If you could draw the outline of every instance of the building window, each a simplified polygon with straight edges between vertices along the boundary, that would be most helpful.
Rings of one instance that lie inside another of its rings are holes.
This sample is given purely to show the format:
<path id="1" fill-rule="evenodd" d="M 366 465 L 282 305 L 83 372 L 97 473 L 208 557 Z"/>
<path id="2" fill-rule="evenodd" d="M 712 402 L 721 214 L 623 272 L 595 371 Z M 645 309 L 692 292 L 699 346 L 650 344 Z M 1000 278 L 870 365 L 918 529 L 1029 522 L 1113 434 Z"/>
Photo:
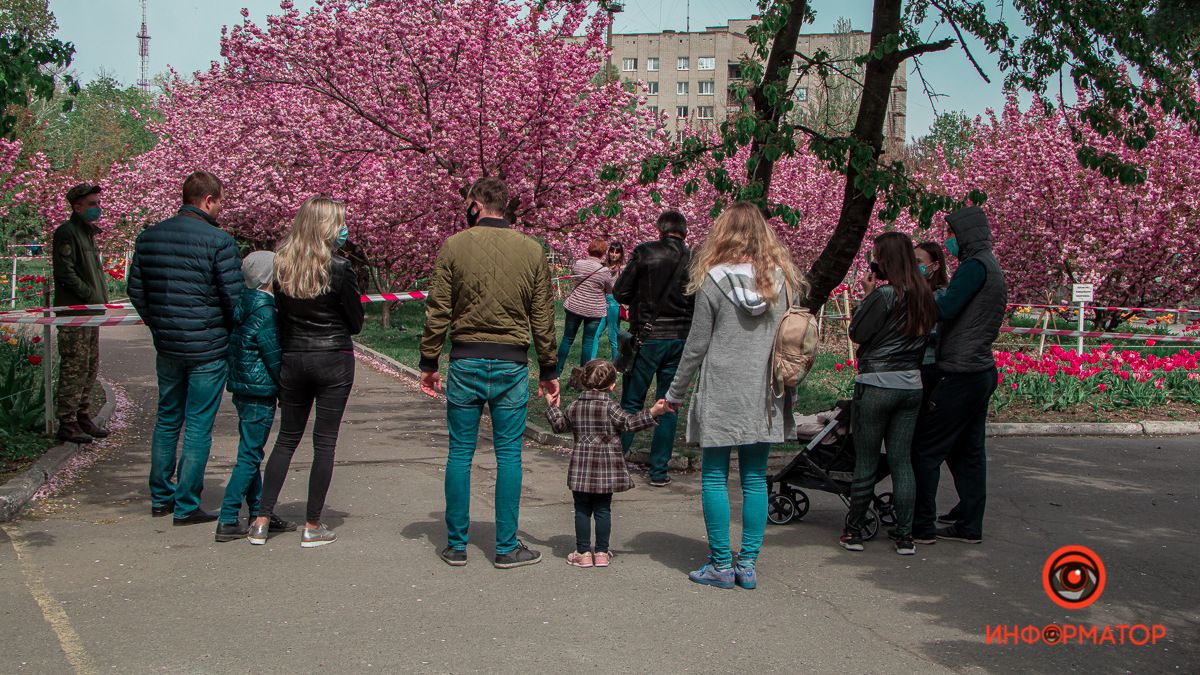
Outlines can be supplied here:
<path id="1" fill-rule="evenodd" d="M 676 118 L 688 118 L 688 106 L 676 106 Z"/>
<path id="2" fill-rule="evenodd" d="M 741 65 L 740 63 L 729 63 L 728 66 L 728 79 L 734 80 L 742 78 Z"/>
<path id="3" fill-rule="evenodd" d="M 710 71 L 715 70 L 716 62 L 715 57 L 698 57 L 698 61 L 697 64 L 698 70 L 705 71 L 705 70 Z"/>
<path id="4" fill-rule="evenodd" d="M 677 70 L 681 71 L 685 71 L 689 70 L 690 65 L 688 57 L 677 57 Z"/>
<path id="5" fill-rule="evenodd" d="M 659 107 L 656 105 L 646 106 L 653 116 L 657 117 L 659 113 Z"/>
<path id="6" fill-rule="evenodd" d="M 660 59 L 657 57 L 649 57 L 646 64 L 647 70 L 651 72 L 656 72 L 660 70 Z"/>
<path id="7" fill-rule="evenodd" d="M 659 81 L 647 81 L 647 94 L 652 95 L 657 95 L 659 92 Z"/>
<path id="8" fill-rule="evenodd" d="M 685 139 L 687 134 L 685 129 L 681 129 L 676 131 L 675 137 L 677 143 L 682 143 Z"/>
<path id="9" fill-rule="evenodd" d="M 797 87 L 795 92 L 795 96 L 798 101 L 803 102 L 807 101 L 808 94 L 807 87 Z"/>
<path id="10" fill-rule="evenodd" d="M 686 96 L 689 92 L 689 81 L 678 81 L 677 84 L 677 95 Z"/>
<path id="11" fill-rule="evenodd" d="M 711 95 L 715 94 L 715 82 L 712 80 L 705 80 L 698 83 L 698 94 L 703 95 Z"/>
<path id="12" fill-rule="evenodd" d="M 622 71 L 637 71 L 637 58 L 624 58 L 622 61 Z"/>
<path id="13" fill-rule="evenodd" d="M 697 118 L 709 120 L 714 119 L 714 106 L 697 106 Z"/>

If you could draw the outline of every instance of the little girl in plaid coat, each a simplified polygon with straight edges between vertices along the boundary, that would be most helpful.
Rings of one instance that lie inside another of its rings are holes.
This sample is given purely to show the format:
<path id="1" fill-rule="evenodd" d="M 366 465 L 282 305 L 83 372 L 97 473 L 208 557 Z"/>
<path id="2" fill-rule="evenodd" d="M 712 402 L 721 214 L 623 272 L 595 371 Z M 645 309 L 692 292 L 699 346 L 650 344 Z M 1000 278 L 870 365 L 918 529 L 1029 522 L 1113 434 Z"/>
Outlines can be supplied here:
<path id="1" fill-rule="evenodd" d="M 575 442 L 569 465 L 567 484 L 574 494 L 576 539 L 576 550 L 567 556 L 568 564 L 579 567 L 606 567 L 610 564 L 609 538 L 611 530 L 611 501 L 614 493 L 631 489 L 633 484 L 626 467 L 620 440 L 620 433 L 642 430 L 657 425 L 656 418 L 669 410 L 665 401 L 660 400 L 652 408 L 633 414 L 626 412 L 611 400 L 609 394 L 616 388 L 617 369 L 608 361 L 596 359 L 573 371 L 571 379 L 572 386 L 583 390 L 578 399 L 564 412 L 548 398 L 547 418 L 555 432 L 573 431 Z M 591 523 L 594 517 L 596 534 L 594 554 L 591 539 Z"/>

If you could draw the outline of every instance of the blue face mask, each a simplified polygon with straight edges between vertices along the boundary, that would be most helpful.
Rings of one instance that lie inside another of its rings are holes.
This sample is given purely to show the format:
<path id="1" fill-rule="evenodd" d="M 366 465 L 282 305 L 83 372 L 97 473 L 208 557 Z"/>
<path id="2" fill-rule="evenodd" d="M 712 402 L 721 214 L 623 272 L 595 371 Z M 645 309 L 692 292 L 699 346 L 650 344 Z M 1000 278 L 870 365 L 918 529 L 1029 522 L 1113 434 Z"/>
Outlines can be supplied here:
<path id="1" fill-rule="evenodd" d="M 919 271 L 922 277 L 928 278 L 929 274 L 926 265 L 923 263 L 919 263 Z"/>
<path id="2" fill-rule="evenodd" d="M 335 241 L 335 248 L 340 248 L 346 244 L 348 240 L 348 229 L 346 226 L 342 226 L 341 230 L 339 232 Z"/>
<path id="3" fill-rule="evenodd" d="M 93 223 L 99 220 L 102 215 L 102 209 L 99 207 L 91 207 L 86 210 L 82 217 L 87 223 Z"/>
<path id="4" fill-rule="evenodd" d="M 949 254 L 958 259 L 960 251 L 956 237 L 952 236 L 945 241 L 945 246 Z"/>

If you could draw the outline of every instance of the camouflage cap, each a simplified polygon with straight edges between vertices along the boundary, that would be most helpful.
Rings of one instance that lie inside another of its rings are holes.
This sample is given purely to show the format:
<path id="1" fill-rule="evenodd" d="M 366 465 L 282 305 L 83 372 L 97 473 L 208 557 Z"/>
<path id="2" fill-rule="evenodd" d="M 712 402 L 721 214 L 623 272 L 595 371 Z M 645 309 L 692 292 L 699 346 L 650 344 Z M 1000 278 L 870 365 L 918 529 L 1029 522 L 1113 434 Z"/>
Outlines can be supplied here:
<path id="1" fill-rule="evenodd" d="M 69 204 L 73 205 L 88 195 L 101 192 L 101 186 L 85 182 L 72 187 L 66 194 L 66 199 Z"/>

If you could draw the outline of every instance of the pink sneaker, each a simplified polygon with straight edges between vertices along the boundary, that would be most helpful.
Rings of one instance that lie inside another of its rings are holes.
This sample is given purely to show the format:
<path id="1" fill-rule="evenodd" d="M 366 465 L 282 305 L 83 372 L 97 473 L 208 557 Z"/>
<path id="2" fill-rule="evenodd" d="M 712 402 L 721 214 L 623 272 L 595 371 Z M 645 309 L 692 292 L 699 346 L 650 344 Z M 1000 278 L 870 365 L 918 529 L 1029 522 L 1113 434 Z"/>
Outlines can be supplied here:
<path id="1" fill-rule="evenodd" d="M 594 567 L 607 567 L 610 565 L 612 554 L 608 552 L 596 552 L 594 555 Z"/>
<path id="2" fill-rule="evenodd" d="M 594 566 L 593 556 L 591 552 L 578 553 L 573 551 L 574 552 L 569 553 L 566 560 L 569 565 L 584 568 L 590 568 Z"/>

